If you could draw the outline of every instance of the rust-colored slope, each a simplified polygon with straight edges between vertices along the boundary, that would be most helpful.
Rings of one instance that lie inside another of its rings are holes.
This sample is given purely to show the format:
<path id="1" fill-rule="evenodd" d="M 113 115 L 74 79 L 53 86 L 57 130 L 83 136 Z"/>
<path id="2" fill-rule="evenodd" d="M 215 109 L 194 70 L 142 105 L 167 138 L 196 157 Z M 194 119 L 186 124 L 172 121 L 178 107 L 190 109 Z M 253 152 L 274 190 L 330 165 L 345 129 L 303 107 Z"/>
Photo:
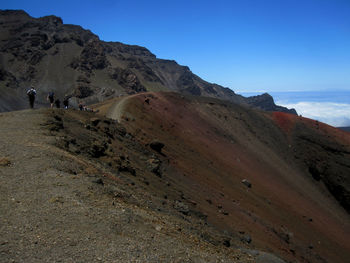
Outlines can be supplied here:
<path id="1" fill-rule="evenodd" d="M 297 260 L 301 262 L 344 262 L 350 259 L 350 244 L 349 240 L 350 228 L 348 215 L 329 193 L 334 193 L 328 183 L 333 174 L 342 169 L 342 173 L 350 173 L 350 166 L 346 162 L 350 149 L 350 135 L 320 124 L 316 125 L 310 120 L 287 114 L 268 113 L 260 112 L 214 99 L 195 97 L 184 97 L 175 93 L 145 93 L 131 96 L 120 100 L 112 105 L 107 116 L 114 118 L 123 123 L 144 145 L 155 139 L 164 143 L 164 159 L 178 172 L 164 173 L 164 180 L 171 182 L 172 186 L 183 193 L 183 199 L 190 201 L 200 211 L 208 216 L 208 222 L 223 230 L 228 231 L 235 238 L 249 239 L 248 234 L 253 240 L 251 245 L 260 249 L 273 252 L 288 260 Z M 315 162 L 322 178 L 322 165 L 328 165 L 327 175 L 321 180 L 313 179 L 312 166 Z M 251 189 L 242 183 L 243 178 L 253 183 Z"/>
<path id="2" fill-rule="evenodd" d="M 284 133 L 288 140 L 290 148 L 293 150 L 295 158 L 307 168 L 308 172 L 315 180 L 315 182 L 319 182 L 326 187 L 329 191 L 348 212 L 350 212 L 350 179 L 349 175 L 350 157 L 350 152 L 349 148 L 350 142 L 350 138 L 349 133 L 320 122 L 310 119 L 288 114 L 278 112 L 274 112 L 270 116 L 274 120 Z"/>

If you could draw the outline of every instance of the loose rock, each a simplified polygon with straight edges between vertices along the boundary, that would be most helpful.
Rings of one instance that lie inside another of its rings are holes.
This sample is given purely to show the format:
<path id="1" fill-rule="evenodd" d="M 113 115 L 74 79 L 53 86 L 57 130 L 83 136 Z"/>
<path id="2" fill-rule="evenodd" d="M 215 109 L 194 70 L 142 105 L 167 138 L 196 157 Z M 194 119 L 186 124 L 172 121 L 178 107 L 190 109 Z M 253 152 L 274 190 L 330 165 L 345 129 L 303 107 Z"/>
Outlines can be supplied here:
<path id="1" fill-rule="evenodd" d="M 154 150 L 159 153 L 163 153 L 161 151 L 164 146 L 165 146 L 164 143 L 158 141 L 154 141 L 150 143 L 150 147 Z"/>
<path id="2" fill-rule="evenodd" d="M 12 163 L 11 162 L 8 158 L 4 157 L 0 157 L 0 166 L 4 166 L 2 167 L 7 166 L 8 166 Z"/>
<path id="3" fill-rule="evenodd" d="M 242 183 L 249 188 L 253 187 L 252 186 L 251 182 L 246 179 L 244 179 L 243 178 Z"/>
<path id="4" fill-rule="evenodd" d="M 223 242 L 223 245 L 227 247 L 230 247 L 231 243 L 230 245 L 230 240 L 229 239 L 225 239 Z"/>
<path id="5" fill-rule="evenodd" d="M 246 243 L 249 244 L 252 242 L 251 236 L 249 235 L 244 235 L 241 239 L 241 241 Z"/>

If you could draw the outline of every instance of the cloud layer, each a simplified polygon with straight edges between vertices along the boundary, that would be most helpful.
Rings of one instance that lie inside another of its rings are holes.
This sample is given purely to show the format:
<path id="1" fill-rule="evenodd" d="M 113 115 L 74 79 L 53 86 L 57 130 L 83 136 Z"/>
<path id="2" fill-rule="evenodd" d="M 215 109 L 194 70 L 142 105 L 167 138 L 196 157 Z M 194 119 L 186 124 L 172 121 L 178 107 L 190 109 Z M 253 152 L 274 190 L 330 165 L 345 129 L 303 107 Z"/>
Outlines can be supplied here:
<path id="1" fill-rule="evenodd" d="M 337 127 L 346 127 L 350 126 L 350 104 L 339 103 L 325 102 L 310 102 L 286 103 L 277 101 L 277 105 L 282 105 L 289 108 L 295 108 L 298 113 L 304 117 L 314 119 L 328 124 Z"/>

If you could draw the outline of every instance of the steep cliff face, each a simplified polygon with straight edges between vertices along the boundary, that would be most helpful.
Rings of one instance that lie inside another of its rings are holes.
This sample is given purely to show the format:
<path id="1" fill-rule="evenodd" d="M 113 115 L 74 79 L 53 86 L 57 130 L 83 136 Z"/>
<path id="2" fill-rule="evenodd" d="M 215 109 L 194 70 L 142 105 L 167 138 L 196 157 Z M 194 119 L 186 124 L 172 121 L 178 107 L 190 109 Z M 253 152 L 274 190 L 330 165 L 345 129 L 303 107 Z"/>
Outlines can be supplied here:
<path id="1" fill-rule="evenodd" d="M 186 94 L 219 98 L 242 104 L 247 104 L 266 110 L 287 110 L 282 107 L 278 107 L 270 101 L 265 105 L 266 98 L 259 96 L 253 99 L 247 99 L 222 86 L 206 82 L 191 72 L 188 67 L 178 65 L 175 61 L 159 59 L 146 48 L 133 45 L 127 45 L 117 42 L 106 42 L 99 40 L 98 36 L 79 26 L 63 24 L 61 17 L 49 16 L 35 19 L 23 11 L 13 10 L 0 11 L 0 78 L 1 100 L 0 111 L 7 111 L 26 108 L 25 90 L 32 84 L 38 89 L 38 103 L 43 105 L 47 93 L 52 90 L 60 97 L 67 95 L 73 98 L 71 102 L 76 103 L 79 99 L 85 103 L 97 102 L 116 96 L 147 91 L 174 91 Z"/>

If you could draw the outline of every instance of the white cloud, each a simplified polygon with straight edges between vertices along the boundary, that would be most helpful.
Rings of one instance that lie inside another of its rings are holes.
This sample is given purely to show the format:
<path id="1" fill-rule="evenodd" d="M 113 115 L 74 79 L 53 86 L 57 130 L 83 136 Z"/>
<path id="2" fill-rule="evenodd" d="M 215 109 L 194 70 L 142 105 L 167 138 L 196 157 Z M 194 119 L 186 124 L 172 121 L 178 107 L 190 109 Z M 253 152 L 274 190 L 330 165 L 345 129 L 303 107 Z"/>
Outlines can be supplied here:
<path id="1" fill-rule="evenodd" d="M 350 104 L 339 103 L 323 102 L 307 102 L 289 103 L 285 103 L 281 101 L 279 103 L 277 100 L 276 104 L 284 106 L 290 108 L 295 108 L 299 115 L 326 123 L 333 126 L 338 127 L 350 126 Z"/>

